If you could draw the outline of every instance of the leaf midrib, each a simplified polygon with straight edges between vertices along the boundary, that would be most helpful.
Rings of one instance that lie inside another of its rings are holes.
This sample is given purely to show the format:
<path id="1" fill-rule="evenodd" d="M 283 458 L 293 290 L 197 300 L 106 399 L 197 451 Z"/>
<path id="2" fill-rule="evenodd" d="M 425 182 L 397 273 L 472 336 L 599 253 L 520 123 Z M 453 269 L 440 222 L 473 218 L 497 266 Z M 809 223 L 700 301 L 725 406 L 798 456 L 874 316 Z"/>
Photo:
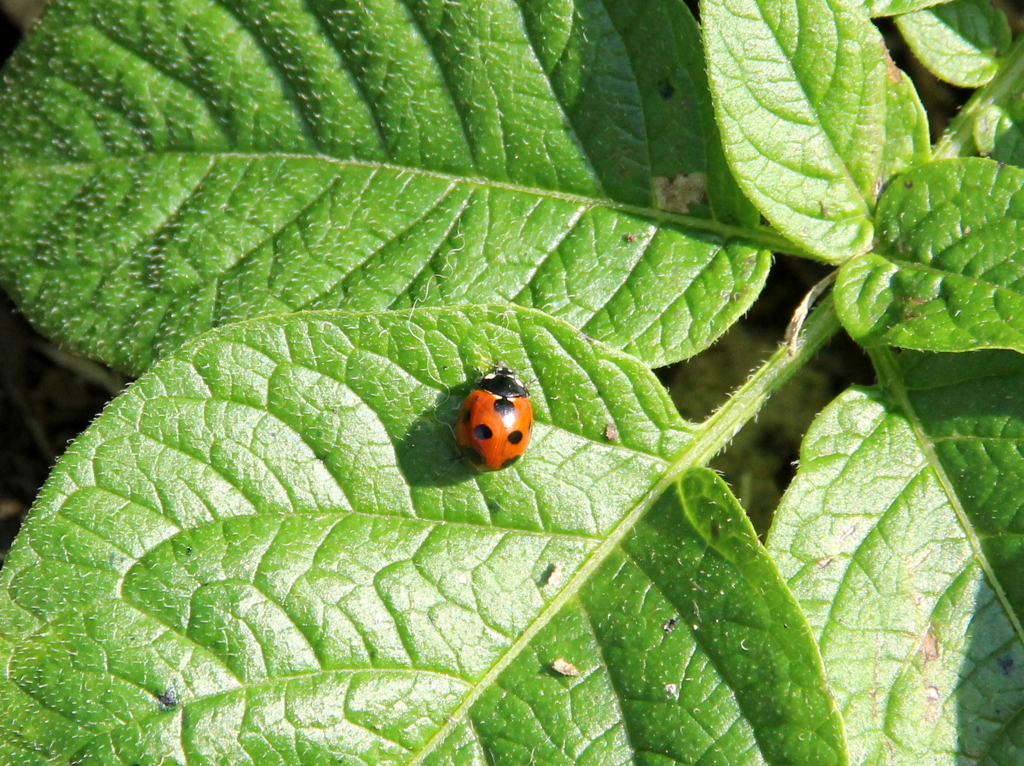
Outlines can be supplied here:
<path id="1" fill-rule="evenodd" d="M 962 279 L 974 284 L 990 288 L 993 293 L 1004 291 L 1008 293 L 1020 296 L 1024 293 L 1009 286 L 995 283 L 987 279 L 976 276 L 959 273 L 928 264 L 896 258 L 883 254 L 879 254 L 885 261 L 894 265 L 905 271 L 917 271 L 937 276 L 946 279 Z M 942 296 L 936 296 L 937 300 Z"/>
<path id="2" fill-rule="evenodd" d="M 0 158 L 0 166 L 9 174 L 12 170 L 26 168 L 33 171 L 38 169 L 71 170 L 132 163 L 156 157 L 202 157 L 253 160 L 281 159 L 321 162 L 341 168 L 352 167 L 417 175 L 447 182 L 562 201 L 584 208 L 583 212 L 598 208 L 604 208 L 666 224 L 670 224 L 714 235 L 724 240 L 731 238 L 741 239 L 754 246 L 795 255 L 807 255 L 801 248 L 768 228 L 751 229 L 710 219 L 670 212 L 653 207 L 640 206 L 567 192 L 528 186 L 476 176 L 464 176 L 402 165 L 354 158 L 342 159 L 325 155 L 276 152 L 155 152 L 131 156 L 111 157 L 85 162 L 39 163 Z"/>
<path id="3" fill-rule="evenodd" d="M 958 520 L 966 540 L 1020 642 L 1024 643 L 1024 629 L 1019 616 L 1012 607 L 1000 580 L 996 575 L 982 548 L 979 536 L 968 516 L 959 495 L 934 449 L 933 441 L 926 431 L 919 415 L 911 400 L 897 361 L 888 346 L 867 349 L 878 374 L 880 383 L 893 399 L 908 422 L 923 453 L 927 464 L 934 473 Z"/>
<path id="4" fill-rule="evenodd" d="M 679 460 L 667 467 L 662 477 L 633 507 L 613 529 L 606 539 L 596 547 L 558 595 L 541 610 L 531 624 L 499 657 L 493 666 L 475 683 L 460 679 L 469 690 L 462 703 L 450 713 L 445 722 L 415 757 L 409 762 L 409 766 L 417 766 L 438 746 L 455 726 L 459 725 L 472 706 L 541 631 L 571 598 L 575 597 L 597 569 L 631 530 L 637 521 L 689 465 L 686 459 L 692 452 L 687 448 Z M 239 688 L 223 690 L 200 697 L 190 698 L 182 704 L 183 708 L 199 700 L 248 690 L 254 686 L 268 686 L 300 678 L 335 672 L 360 672 L 389 671 L 393 669 L 367 667 L 354 669 L 317 669 L 308 673 L 278 677 L 256 684 L 242 682 Z M 180 636 L 179 631 L 127 599 L 121 600 Z M 595 538 L 539 532 L 527 533 L 547 538 L 563 537 L 594 542 Z M 404 520 L 429 524 L 453 523 L 426 519 L 400 517 Z M 359 515 L 376 518 L 381 516 L 350 510 L 343 515 Z M 523 530 L 495 528 L 497 532 L 524 533 Z M 407 672 L 437 673 L 435 671 L 413 668 Z M 118 727 L 102 728 L 101 733 L 108 733 Z M 216 524 L 223 523 L 230 519 L 219 519 L 209 523 Z"/>
<path id="5" fill-rule="evenodd" d="M 478 682 L 471 685 L 469 693 L 460 705 L 452 711 L 446 721 L 413 759 L 409 761 L 408 766 L 419 766 L 463 719 L 468 716 L 470 708 L 527 647 L 533 639 L 562 609 L 571 599 L 576 597 L 596 571 L 619 545 L 641 517 L 688 466 L 685 459 L 690 453 L 687 449 L 682 459 L 668 466 L 661 478 L 625 515 L 601 544 L 596 547 L 562 589 L 538 614 L 532 622 L 508 648 Z"/>

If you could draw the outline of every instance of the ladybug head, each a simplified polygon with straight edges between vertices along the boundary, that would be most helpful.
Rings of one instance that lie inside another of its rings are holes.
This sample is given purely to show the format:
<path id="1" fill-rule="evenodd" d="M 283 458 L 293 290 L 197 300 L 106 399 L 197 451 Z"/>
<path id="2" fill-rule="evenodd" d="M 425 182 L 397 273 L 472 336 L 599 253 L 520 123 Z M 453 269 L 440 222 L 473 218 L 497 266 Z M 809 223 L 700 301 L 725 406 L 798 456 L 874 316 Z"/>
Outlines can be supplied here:
<path id="1" fill-rule="evenodd" d="M 503 363 L 497 363 L 492 372 L 485 375 L 480 379 L 478 384 L 480 388 L 497 396 L 508 398 L 515 398 L 520 397 L 529 398 L 529 392 L 525 386 L 511 369 Z"/>

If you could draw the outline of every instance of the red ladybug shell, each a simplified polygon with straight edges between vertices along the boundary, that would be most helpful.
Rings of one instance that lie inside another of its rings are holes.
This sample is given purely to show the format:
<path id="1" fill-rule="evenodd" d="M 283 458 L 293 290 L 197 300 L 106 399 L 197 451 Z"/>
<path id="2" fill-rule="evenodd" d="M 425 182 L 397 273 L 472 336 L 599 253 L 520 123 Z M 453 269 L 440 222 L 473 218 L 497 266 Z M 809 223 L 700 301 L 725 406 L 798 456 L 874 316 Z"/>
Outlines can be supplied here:
<path id="1" fill-rule="evenodd" d="M 486 471 L 498 470 L 512 465 L 524 454 L 529 444 L 533 422 L 533 413 L 528 391 L 509 368 L 500 366 L 478 381 L 478 387 L 468 395 L 459 410 L 456 427 L 456 442 L 465 457 L 478 469 Z"/>

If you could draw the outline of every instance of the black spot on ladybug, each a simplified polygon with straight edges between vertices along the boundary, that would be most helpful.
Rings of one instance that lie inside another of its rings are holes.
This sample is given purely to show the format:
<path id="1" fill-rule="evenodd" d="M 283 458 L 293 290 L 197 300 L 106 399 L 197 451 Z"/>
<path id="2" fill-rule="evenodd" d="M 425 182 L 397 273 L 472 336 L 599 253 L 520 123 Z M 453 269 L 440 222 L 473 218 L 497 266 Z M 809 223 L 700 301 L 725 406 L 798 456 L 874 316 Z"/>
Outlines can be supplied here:
<path id="1" fill-rule="evenodd" d="M 1008 676 L 1012 673 L 1015 663 L 1013 657 L 1007 655 L 1002 657 L 997 660 L 1000 670 L 1004 676 Z"/>
<path id="2" fill-rule="evenodd" d="M 469 422 L 471 417 L 471 413 L 469 409 L 467 408 L 463 414 L 463 418 L 462 418 L 464 423 L 468 423 Z"/>
<path id="3" fill-rule="evenodd" d="M 514 445 L 518 444 L 522 441 L 524 434 L 520 431 L 517 430 L 510 433 L 508 437 L 508 441 Z"/>
<path id="4" fill-rule="evenodd" d="M 473 431 L 475 439 L 482 440 L 490 439 L 493 435 L 491 428 L 485 424 L 479 424 L 474 427 Z"/>
<path id="5" fill-rule="evenodd" d="M 519 460 L 519 456 L 515 456 L 508 459 L 502 464 L 501 468 L 506 468 L 512 465 Z"/>
<path id="6" fill-rule="evenodd" d="M 675 89 L 671 82 L 665 80 L 660 83 L 658 92 L 661 97 L 666 100 L 670 99 L 675 94 Z"/>
<path id="7" fill-rule="evenodd" d="M 508 398 L 499 398 L 494 401 L 494 409 L 500 417 L 505 417 L 515 413 L 515 406 Z"/>

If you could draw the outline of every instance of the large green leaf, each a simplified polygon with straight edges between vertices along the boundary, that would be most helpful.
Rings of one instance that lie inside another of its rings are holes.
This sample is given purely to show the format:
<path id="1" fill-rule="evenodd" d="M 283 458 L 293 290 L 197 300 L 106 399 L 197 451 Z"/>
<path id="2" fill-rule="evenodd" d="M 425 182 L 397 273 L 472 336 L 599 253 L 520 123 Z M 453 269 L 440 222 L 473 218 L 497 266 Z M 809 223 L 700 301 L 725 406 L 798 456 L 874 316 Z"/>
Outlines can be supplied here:
<path id="1" fill-rule="evenodd" d="M 769 254 L 730 239 L 721 223 L 657 210 L 653 190 L 657 179 L 701 178 L 721 149 L 704 142 L 700 104 L 708 107 L 697 26 L 682 3 L 672 1 L 547 4 L 484 0 L 466 3 L 270 1 L 56 1 L 8 66 L 0 99 L 0 278 L 37 325 L 78 349 L 133 371 L 209 327 L 256 315 L 319 308 L 381 309 L 420 305 L 506 301 L 543 309 L 655 365 L 690 355 L 706 346 L 747 308 L 764 282 Z M 712 202 L 721 220 L 745 219 L 748 205 L 723 178 L 719 163 L 712 163 Z"/>
<path id="2" fill-rule="evenodd" d="M 879 242 L 874 253 L 848 262 L 840 271 L 837 283 L 837 308 L 844 324 L 854 338 L 868 344 L 884 343 L 909 348 L 939 351 L 961 351 L 991 347 L 1024 350 L 1024 276 L 1021 272 L 1021 229 L 1024 224 L 1024 170 L 981 159 L 935 162 L 902 176 L 883 194 L 878 211 Z"/>
<path id="3" fill-rule="evenodd" d="M 865 13 L 834 0 L 725 0 L 702 4 L 711 87 L 727 156 L 744 191 L 778 229 L 821 257 L 837 262 L 869 249 L 872 238 L 871 210 L 881 182 L 881 159 L 886 137 L 887 58 L 882 40 Z"/>
<path id="4" fill-rule="evenodd" d="M 830 683 L 846 721 L 852 763 L 894 766 L 1019 763 L 1022 759 L 1024 636 L 1020 628 L 1024 611 L 1021 485 L 1024 438 L 1024 356 L 1002 350 L 943 356 L 905 351 L 896 362 L 887 349 L 875 355 L 884 388 L 848 390 L 818 418 L 803 447 L 799 472 L 776 517 L 768 546 L 807 614 L 820 645 Z"/>
<path id="5" fill-rule="evenodd" d="M 703 469 L 666 481 L 671 461 L 692 438 L 663 388 L 645 366 L 536 311 L 498 307 L 373 313 L 316 312 L 252 320 L 212 332 L 164 359 L 113 404 L 62 458 L 0 574 L 0 640 L 7 672 L 0 686 L 0 760 L 21 764 L 422 764 L 784 763 L 823 766 L 845 763 L 843 737 L 807 624 L 741 510 L 718 477 Z M 473 369 L 499 357 L 530 378 L 537 423 L 529 453 L 511 469 L 483 475 L 455 459 L 450 426 Z"/>

